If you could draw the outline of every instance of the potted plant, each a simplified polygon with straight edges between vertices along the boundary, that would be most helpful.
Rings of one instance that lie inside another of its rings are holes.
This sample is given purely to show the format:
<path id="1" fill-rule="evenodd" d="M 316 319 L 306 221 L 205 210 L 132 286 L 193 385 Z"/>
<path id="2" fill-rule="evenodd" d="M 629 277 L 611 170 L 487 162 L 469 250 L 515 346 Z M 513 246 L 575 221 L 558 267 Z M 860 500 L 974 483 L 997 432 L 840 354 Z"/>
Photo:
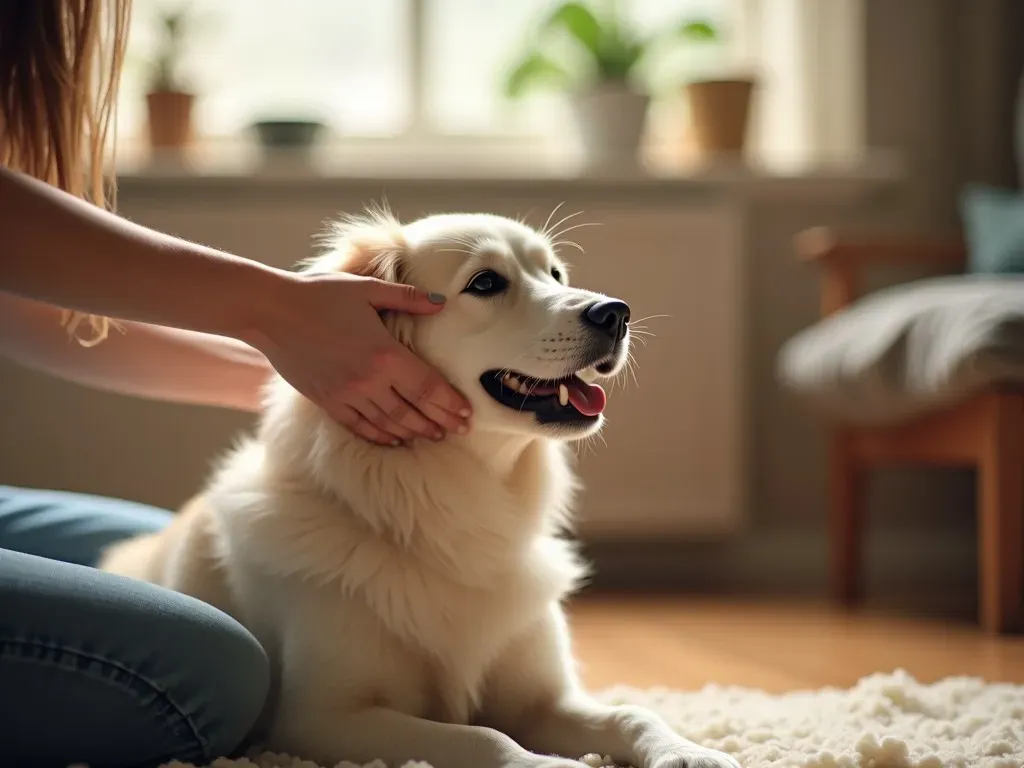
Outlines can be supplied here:
<path id="1" fill-rule="evenodd" d="M 747 78 L 709 79 L 695 80 L 686 84 L 685 88 L 694 145 L 700 155 L 707 157 L 741 156 L 745 151 L 751 101 L 755 83 L 753 79 Z"/>
<path id="2" fill-rule="evenodd" d="M 717 39 L 717 30 L 706 20 L 684 20 L 650 36 L 637 35 L 618 14 L 614 1 L 595 7 L 590 3 L 569 1 L 560 4 L 542 21 L 534 44 L 508 73 L 505 83 L 505 94 L 516 99 L 537 86 L 552 86 L 569 92 L 577 129 L 589 162 L 604 167 L 635 166 L 651 99 L 649 91 L 639 82 L 641 69 L 657 54 L 680 44 Z M 558 48 L 560 37 L 569 39 L 575 56 Z"/>
<path id="3" fill-rule="evenodd" d="M 153 64 L 153 73 L 146 95 L 149 135 L 151 147 L 160 150 L 186 148 L 191 141 L 193 134 L 193 113 L 196 95 L 186 86 L 181 73 L 181 67 L 184 54 L 184 41 L 188 20 L 185 10 L 179 9 L 161 14 L 161 37 L 156 58 Z"/>
<path id="4" fill-rule="evenodd" d="M 283 117 L 274 117 L 266 116 L 251 123 L 250 130 L 254 133 L 261 151 L 262 161 L 266 170 L 276 168 L 283 170 L 301 168 L 310 169 L 315 163 L 315 149 L 321 137 L 327 130 L 325 123 L 310 117 L 297 116 Z"/>

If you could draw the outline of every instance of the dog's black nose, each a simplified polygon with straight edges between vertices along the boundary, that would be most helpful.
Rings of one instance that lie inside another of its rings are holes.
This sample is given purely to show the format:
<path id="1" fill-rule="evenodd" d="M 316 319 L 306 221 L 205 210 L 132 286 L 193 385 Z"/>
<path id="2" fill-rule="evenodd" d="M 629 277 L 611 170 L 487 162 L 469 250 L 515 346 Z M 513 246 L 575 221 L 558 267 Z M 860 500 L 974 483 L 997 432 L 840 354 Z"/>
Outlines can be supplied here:
<path id="1" fill-rule="evenodd" d="M 595 303 L 586 308 L 583 313 L 583 319 L 585 323 L 604 332 L 614 340 L 618 341 L 625 335 L 630 316 L 630 308 L 626 303 L 619 300 L 603 300 Z"/>

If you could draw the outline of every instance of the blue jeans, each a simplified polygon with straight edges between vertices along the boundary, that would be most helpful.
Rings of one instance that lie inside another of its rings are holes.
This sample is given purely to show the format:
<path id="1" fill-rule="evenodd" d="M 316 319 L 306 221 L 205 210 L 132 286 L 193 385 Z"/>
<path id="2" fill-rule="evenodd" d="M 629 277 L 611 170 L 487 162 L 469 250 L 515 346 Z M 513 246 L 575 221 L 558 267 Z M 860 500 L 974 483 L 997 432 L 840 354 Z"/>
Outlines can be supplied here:
<path id="1" fill-rule="evenodd" d="M 159 530 L 172 519 L 169 512 L 119 500 L 0 486 L 0 765 L 21 768 L 63 768 L 77 762 L 93 768 L 144 768 L 175 759 L 200 765 L 237 750 L 258 717 L 266 696 L 269 675 L 266 654 L 252 635 L 232 618 L 204 603 L 166 589 L 91 569 L 106 545 L 132 535 Z"/>

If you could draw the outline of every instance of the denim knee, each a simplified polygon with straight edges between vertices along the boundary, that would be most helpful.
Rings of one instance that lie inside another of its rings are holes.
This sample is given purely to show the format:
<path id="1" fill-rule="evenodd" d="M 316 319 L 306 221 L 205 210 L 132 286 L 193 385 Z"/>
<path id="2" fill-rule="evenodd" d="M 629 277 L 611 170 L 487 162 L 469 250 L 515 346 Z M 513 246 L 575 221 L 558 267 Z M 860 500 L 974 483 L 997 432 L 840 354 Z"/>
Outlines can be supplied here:
<path id="1" fill-rule="evenodd" d="M 263 648 L 241 624 L 210 605 L 166 589 L 82 567 L 0 550 L 0 717 L 5 735 L 0 741 L 0 764 L 30 768 L 85 763 L 96 768 L 141 768 L 176 759 L 201 764 L 236 750 L 255 724 L 264 705 L 269 683 L 269 665 Z"/>
<path id="2" fill-rule="evenodd" d="M 201 662 L 194 658 L 183 658 L 183 664 L 194 664 L 192 674 L 202 670 L 204 692 L 197 702 L 194 719 L 205 747 L 204 760 L 210 760 L 233 753 L 242 745 L 260 716 L 267 698 L 270 680 L 269 665 L 266 653 L 257 640 L 241 625 L 218 618 L 216 624 L 206 628 L 205 636 L 195 638 L 195 642 L 204 644 Z"/>

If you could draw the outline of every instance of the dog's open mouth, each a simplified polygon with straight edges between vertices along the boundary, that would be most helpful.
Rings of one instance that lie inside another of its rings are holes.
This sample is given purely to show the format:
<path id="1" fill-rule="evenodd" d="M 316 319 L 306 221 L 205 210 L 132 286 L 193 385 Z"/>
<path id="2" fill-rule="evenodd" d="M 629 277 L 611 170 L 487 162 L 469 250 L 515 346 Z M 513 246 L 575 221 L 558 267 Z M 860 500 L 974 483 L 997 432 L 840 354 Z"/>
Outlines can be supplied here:
<path id="1" fill-rule="evenodd" d="M 490 396 L 502 405 L 515 410 L 533 412 L 541 422 L 592 422 L 599 418 L 605 407 L 607 399 L 605 392 L 600 386 L 586 381 L 576 373 L 556 380 L 540 380 L 515 371 L 491 370 L 481 375 L 481 383 Z"/>

